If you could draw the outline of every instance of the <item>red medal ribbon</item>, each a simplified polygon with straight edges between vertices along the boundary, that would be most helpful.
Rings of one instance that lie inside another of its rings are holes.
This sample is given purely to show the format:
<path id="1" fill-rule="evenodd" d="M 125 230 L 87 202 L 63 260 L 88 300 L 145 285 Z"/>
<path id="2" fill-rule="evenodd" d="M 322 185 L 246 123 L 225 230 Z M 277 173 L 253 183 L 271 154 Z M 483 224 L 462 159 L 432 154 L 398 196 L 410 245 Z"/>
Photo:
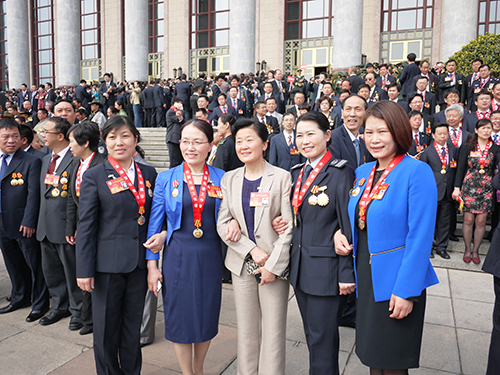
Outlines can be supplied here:
<path id="1" fill-rule="evenodd" d="M 481 112 L 478 110 L 476 110 L 476 115 L 478 119 L 478 120 L 485 119 L 489 119 L 491 114 L 491 110 L 489 108 L 487 112 Z"/>
<path id="2" fill-rule="evenodd" d="M 95 151 L 91 156 L 90 160 L 85 169 L 86 170 L 82 170 L 83 162 L 81 162 L 77 172 L 76 179 L 76 196 L 78 196 L 79 198 L 82 178 L 83 173 L 88 169 L 90 164 L 92 160 L 95 155 Z"/>
<path id="3" fill-rule="evenodd" d="M 455 146 L 453 147 L 458 147 L 459 140 L 461 135 L 461 126 L 459 126 L 458 132 L 456 137 L 454 137 L 454 131 L 450 129 L 449 131 L 452 143 Z"/>
<path id="4" fill-rule="evenodd" d="M 225 106 L 219 106 L 219 109 L 220 107 L 222 113 L 225 114 L 226 114 L 228 110 L 227 105 Z"/>
<path id="5" fill-rule="evenodd" d="M 193 204 L 193 208 L 194 224 L 197 228 L 201 227 L 201 217 L 206 199 L 208 182 L 209 180 L 209 173 L 208 168 L 206 164 L 204 166 L 204 171 L 200 191 L 200 195 L 198 196 L 195 186 L 191 171 L 187 163 L 184 163 L 184 173 L 188 186 L 192 200 Z"/>
<path id="6" fill-rule="evenodd" d="M 176 109 L 178 108 L 176 108 L 173 106 L 171 106 L 170 109 L 171 109 L 175 112 L 179 111 Z"/>
<path id="7" fill-rule="evenodd" d="M 399 155 L 393 159 L 389 165 L 385 170 L 375 186 L 372 188 L 375 173 L 378 163 L 375 164 L 370 173 L 366 187 L 361 198 L 359 202 L 359 221 L 366 222 L 366 210 L 369 204 L 372 200 L 379 187 L 384 181 L 389 174 L 401 161 L 404 157 L 404 155 Z M 364 229 L 364 225 L 362 228 L 360 225 L 361 229 Z"/>
<path id="8" fill-rule="evenodd" d="M 139 214 L 142 215 L 145 213 L 145 205 L 146 201 L 145 186 L 144 181 L 141 170 L 139 169 L 138 165 L 134 160 L 136 171 L 137 171 L 139 192 L 137 190 L 125 171 L 115 159 L 108 155 L 108 160 L 113 168 L 116 170 L 126 183 L 130 190 L 133 194 L 139 207 Z"/>
<path id="9" fill-rule="evenodd" d="M 480 148 L 479 142 L 478 142 L 476 151 L 480 154 L 480 168 L 484 170 L 484 166 L 486 158 L 488 154 L 489 149 L 491 146 L 492 142 L 488 140 L 488 141 L 483 152 Z"/>
<path id="10" fill-rule="evenodd" d="M 307 165 L 304 165 L 300 173 L 297 181 L 295 186 L 293 198 L 292 203 L 294 209 L 294 213 L 297 217 L 298 213 L 298 210 L 306 193 L 308 189 L 312 184 L 320 171 L 321 171 L 323 167 L 332 157 L 330 151 L 327 151 L 325 155 L 321 159 L 318 164 L 311 172 L 309 176 L 301 189 L 302 178 L 304 170 Z"/>
<path id="11" fill-rule="evenodd" d="M 490 78 L 489 76 L 487 80 L 484 80 L 484 83 L 482 83 L 483 81 L 483 79 L 481 79 L 480 89 L 482 90 L 485 85 L 489 82 Z"/>
<path id="12" fill-rule="evenodd" d="M 442 165 L 442 169 L 445 171 L 448 158 L 448 148 L 446 145 L 444 146 L 446 150 L 444 159 L 443 159 L 441 150 L 440 149 L 436 142 L 434 142 L 435 149 L 441 161 Z"/>
<path id="13" fill-rule="evenodd" d="M 493 111 L 499 110 L 500 108 L 500 104 L 498 104 L 494 98 L 493 98 L 491 102 L 491 106 Z"/>

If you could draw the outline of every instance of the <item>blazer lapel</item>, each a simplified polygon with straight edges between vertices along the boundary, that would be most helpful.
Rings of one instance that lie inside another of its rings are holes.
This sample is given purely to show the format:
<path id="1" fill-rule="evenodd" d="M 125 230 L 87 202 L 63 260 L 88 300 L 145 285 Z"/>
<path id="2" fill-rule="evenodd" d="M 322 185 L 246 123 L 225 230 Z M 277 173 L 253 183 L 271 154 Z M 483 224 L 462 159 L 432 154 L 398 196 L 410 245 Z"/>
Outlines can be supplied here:
<path id="1" fill-rule="evenodd" d="M 265 193 L 270 192 L 273 182 L 274 171 L 270 164 L 266 162 L 266 163 L 260 186 L 261 188 L 259 192 Z M 259 206 L 255 208 L 254 225 L 254 231 L 257 231 L 258 228 L 262 219 L 263 214 L 266 207 Z M 268 203 L 271 204 L 270 200 L 270 196 Z"/>
<path id="2" fill-rule="evenodd" d="M 344 126 L 343 130 L 344 140 L 345 145 L 350 154 L 353 159 L 354 160 L 358 159 L 357 158 L 354 146 L 349 135 L 347 131 Z"/>
<path id="3" fill-rule="evenodd" d="M 22 161 L 23 157 L 23 155 L 19 153 L 19 149 L 13 156 L 6 170 L 2 179 L 2 180 L 10 176 L 12 172 L 13 171 L 17 168 Z M 20 151 L 23 152 L 24 154 L 24 151 Z"/>
<path id="4" fill-rule="evenodd" d="M 242 205 L 242 192 L 244 176 L 244 168 L 241 168 L 235 175 L 233 179 L 234 182 L 231 188 L 232 192 L 234 192 L 235 201 L 233 205 L 236 219 L 239 222 L 242 233 L 248 236 L 247 226 L 246 223 Z"/>

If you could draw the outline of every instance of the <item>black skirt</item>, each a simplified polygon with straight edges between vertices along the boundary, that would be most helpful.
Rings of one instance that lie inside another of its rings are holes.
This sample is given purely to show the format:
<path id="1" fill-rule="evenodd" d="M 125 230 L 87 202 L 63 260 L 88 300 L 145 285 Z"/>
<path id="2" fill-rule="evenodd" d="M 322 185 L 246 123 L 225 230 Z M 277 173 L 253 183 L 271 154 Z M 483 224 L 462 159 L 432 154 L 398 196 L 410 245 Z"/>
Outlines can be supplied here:
<path id="1" fill-rule="evenodd" d="M 367 233 L 367 229 L 362 230 L 358 229 L 358 243 L 356 260 L 358 297 L 356 307 L 357 312 L 356 323 L 356 353 L 363 364 L 375 369 L 399 369 L 418 368 L 419 364 L 426 300 L 426 291 L 416 298 L 411 298 L 414 302 L 412 312 L 406 317 L 400 320 L 388 317 L 392 314 L 389 310 L 389 301 L 375 302 L 373 288 Z M 356 212 L 356 223 L 358 218 Z"/>

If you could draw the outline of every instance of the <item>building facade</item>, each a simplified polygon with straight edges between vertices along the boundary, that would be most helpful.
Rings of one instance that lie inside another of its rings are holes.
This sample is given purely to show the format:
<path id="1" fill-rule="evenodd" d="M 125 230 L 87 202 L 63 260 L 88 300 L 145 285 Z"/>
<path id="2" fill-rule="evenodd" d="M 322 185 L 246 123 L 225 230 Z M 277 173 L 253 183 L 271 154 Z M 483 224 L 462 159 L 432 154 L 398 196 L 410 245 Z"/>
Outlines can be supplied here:
<path id="1" fill-rule="evenodd" d="M 21 83 L 36 84 L 50 82 L 56 86 L 75 85 L 82 79 L 98 81 L 106 71 L 112 73 L 115 81 L 174 77 L 184 73 L 193 78 L 202 72 L 211 76 L 221 73 L 237 73 L 279 68 L 292 75 L 302 66 L 307 78 L 324 70 L 330 71 L 367 62 L 402 62 L 410 51 L 416 53 L 419 60 L 428 59 L 432 63 L 445 60 L 479 34 L 500 32 L 500 0 L 183 0 L 0 0 L 0 85 L 2 89 L 20 87 Z"/>

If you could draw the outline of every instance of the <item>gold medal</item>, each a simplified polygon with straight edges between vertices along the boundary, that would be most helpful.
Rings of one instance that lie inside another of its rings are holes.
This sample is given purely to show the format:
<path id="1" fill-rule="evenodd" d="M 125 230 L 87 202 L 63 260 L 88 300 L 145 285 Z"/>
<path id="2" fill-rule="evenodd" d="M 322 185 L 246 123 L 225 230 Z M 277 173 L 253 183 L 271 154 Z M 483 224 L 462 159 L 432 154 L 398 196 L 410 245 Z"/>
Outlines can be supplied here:
<path id="1" fill-rule="evenodd" d="M 17 186 L 18 184 L 18 180 L 17 179 L 13 179 L 12 181 L 11 179 L 11 185 L 13 186 Z"/>
<path id="2" fill-rule="evenodd" d="M 358 224 L 360 229 L 363 230 L 365 227 L 365 223 L 364 219 L 360 218 L 359 217 Z"/>
<path id="3" fill-rule="evenodd" d="M 361 188 L 357 187 L 356 188 L 352 190 L 351 195 L 355 197 L 360 193 L 360 189 Z"/>
<path id="4" fill-rule="evenodd" d="M 60 191 L 56 188 L 54 188 L 51 193 L 53 197 L 58 197 L 60 193 Z"/>
<path id="5" fill-rule="evenodd" d="M 81 196 L 80 195 L 80 191 L 77 191 L 76 194 L 77 197 Z"/>
<path id="6" fill-rule="evenodd" d="M 137 220 L 138 224 L 142 226 L 143 225 L 144 225 L 146 221 L 145 217 L 141 214 Z"/>
<path id="7" fill-rule="evenodd" d="M 62 177 L 60 180 L 61 185 L 62 184 L 66 184 L 68 183 L 68 179 L 66 177 Z"/>
<path id="8" fill-rule="evenodd" d="M 447 173 L 446 170 L 447 169 L 442 169 L 440 173 L 444 175 L 445 174 Z"/>
<path id="9" fill-rule="evenodd" d="M 297 215 L 294 215 L 294 224 L 296 228 L 298 225 L 297 219 Z"/>
<path id="10" fill-rule="evenodd" d="M 62 191 L 61 193 L 61 197 L 65 198 L 65 196 L 66 198 L 68 194 L 67 191 Z"/>
<path id="11" fill-rule="evenodd" d="M 484 174 L 485 172 L 485 170 L 484 169 L 480 169 L 479 172 L 480 174 Z"/>
<path id="12" fill-rule="evenodd" d="M 322 207 L 326 206 L 329 202 L 329 198 L 324 191 L 327 189 L 327 185 L 322 187 L 317 190 L 321 192 L 322 193 L 318 195 L 317 200 L 318 205 Z"/>
<path id="13" fill-rule="evenodd" d="M 203 235 L 203 230 L 200 228 L 196 228 L 193 232 L 193 236 L 198 239 L 202 237 Z"/>
<path id="14" fill-rule="evenodd" d="M 153 197 L 153 191 L 150 189 L 148 189 L 148 193 L 150 197 Z"/>
<path id="15" fill-rule="evenodd" d="M 318 202 L 318 197 L 314 195 L 312 195 L 308 198 L 308 202 L 311 206 L 315 206 Z"/>
<path id="16" fill-rule="evenodd" d="M 18 185 L 23 185 L 24 184 L 24 180 L 20 178 L 17 180 Z"/>
<path id="17" fill-rule="evenodd" d="M 174 198 L 178 196 L 179 192 L 180 191 L 176 188 L 175 187 L 172 191 L 171 195 L 173 196 L 171 197 L 175 197 Z"/>

